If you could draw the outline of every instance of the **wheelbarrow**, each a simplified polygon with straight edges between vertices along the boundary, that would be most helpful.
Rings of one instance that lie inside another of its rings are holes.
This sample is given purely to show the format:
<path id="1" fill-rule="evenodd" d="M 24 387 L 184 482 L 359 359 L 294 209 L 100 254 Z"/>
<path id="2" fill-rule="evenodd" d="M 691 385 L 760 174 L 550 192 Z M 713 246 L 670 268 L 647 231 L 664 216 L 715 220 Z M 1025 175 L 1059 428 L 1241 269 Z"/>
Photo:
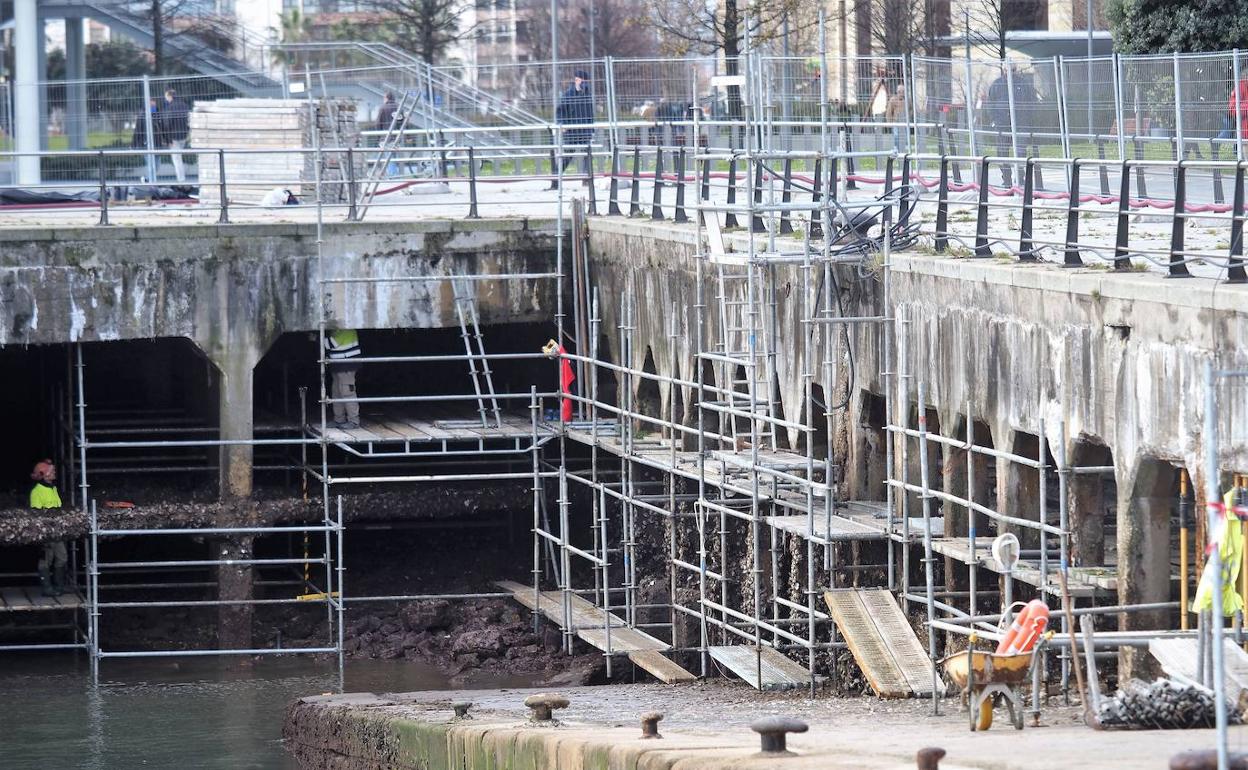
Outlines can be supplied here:
<path id="1" fill-rule="evenodd" d="M 1023 729 L 1024 713 L 1022 686 L 1027 680 L 1036 655 L 1048 638 L 1048 634 L 1030 651 L 1012 654 L 1002 654 L 973 649 L 977 636 L 972 635 L 967 651 L 949 655 L 941 660 L 947 675 L 953 683 L 963 691 L 963 699 L 968 703 L 970 731 L 989 729 L 993 722 L 994 701 L 999 698 L 1005 703 L 1012 723 L 1017 730 Z"/>

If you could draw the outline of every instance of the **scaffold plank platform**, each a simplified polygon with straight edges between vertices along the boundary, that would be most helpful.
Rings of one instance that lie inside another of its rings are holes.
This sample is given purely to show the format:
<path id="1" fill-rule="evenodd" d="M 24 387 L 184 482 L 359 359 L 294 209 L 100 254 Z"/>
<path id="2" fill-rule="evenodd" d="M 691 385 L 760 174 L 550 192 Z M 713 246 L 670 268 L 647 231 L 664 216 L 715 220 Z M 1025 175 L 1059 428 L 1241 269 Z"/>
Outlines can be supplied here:
<path id="1" fill-rule="evenodd" d="M 675 684 L 695 681 L 698 677 L 658 651 L 652 650 L 642 650 L 627 653 L 629 660 L 661 681 L 668 684 Z"/>
<path id="2" fill-rule="evenodd" d="M 515 599 L 524 606 L 541 614 L 562 628 L 569 629 L 585 642 L 603 651 L 615 653 L 625 653 L 641 651 L 663 651 L 671 648 L 668 644 L 626 624 L 624 620 L 613 613 L 607 613 L 584 598 L 574 594 L 569 597 L 571 623 L 565 620 L 563 593 L 558 591 L 546 591 L 539 594 L 541 600 L 535 601 L 534 588 L 510 581 L 497 581 L 496 585 L 512 594 Z M 609 641 L 605 624 L 611 623 Z"/>
<path id="3" fill-rule="evenodd" d="M 503 414 L 499 424 L 486 426 L 475 420 L 448 417 L 436 419 L 426 419 L 400 414 L 368 411 L 362 414 L 359 428 L 341 428 L 330 425 L 325 428 L 324 437 L 328 442 L 338 444 L 416 444 L 511 439 L 531 438 L 533 434 L 531 419 L 526 416 Z M 321 437 L 322 426 L 317 423 L 307 423 L 306 428 L 309 436 Z M 548 435 L 553 431 L 544 423 L 538 423 L 539 435 Z"/>
<path id="4" fill-rule="evenodd" d="M 1171 639 L 1159 638 L 1150 640 L 1148 647 L 1150 653 L 1159 663 L 1166 674 L 1176 679 L 1199 683 L 1198 672 L 1199 647 L 1197 639 Z M 1231 639 L 1223 638 L 1226 694 L 1229 703 L 1238 703 L 1243 692 L 1248 689 L 1248 654 Z"/>
<path id="5" fill-rule="evenodd" d="M 932 539 L 933 552 L 958 560 L 964 564 L 978 563 L 979 566 L 999 574 L 1004 571 L 991 555 L 992 538 L 988 537 L 976 538 L 975 559 L 971 555 L 969 538 L 940 537 Z M 1106 575 L 1099 568 L 1070 568 L 1069 573 L 1069 594 L 1075 598 L 1093 598 L 1100 592 L 1116 592 L 1116 579 Z M 1011 578 L 1043 590 L 1050 595 L 1059 595 L 1061 590 L 1056 571 L 1059 566 L 1056 559 L 1051 559 L 1049 579 L 1045 580 L 1036 562 L 1029 560 L 1020 561 L 1011 572 Z"/>
<path id="6" fill-rule="evenodd" d="M 764 691 L 792 689 L 807 686 L 811 680 L 809 671 L 773 648 L 765 646 L 760 648 L 754 645 L 733 645 L 729 646 L 712 646 L 707 648 L 710 657 L 756 689 Z"/>
<path id="7" fill-rule="evenodd" d="M 56 597 L 43 596 L 40 587 L 34 586 L 27 587 L 8 587 L 0 588 L 0 612 L 63 610 L 73 610 L 81 608 L 85 603 L 85 597 L 79 592 L 66 593 Z"/>
<path id="8" fill-rule="evenodd" d="M 915 633 L 892 595 L 885 589 L 837 589 L 824 592 L 825 600 L 838 629 L 873 690 L 880 698 L 898 698 L 931 696 L 933 689 L 932 663 L 922 648 Z M 943 684 L 939 684 L 938 694 L 944 693 Z"/>
<path id="9" fill-rule="evenodd" d="M 767 524 L 795 535 L 806 537 L 812 527 L 814 539 L 819 542 L 831 542 L 855 540 L 883 540 L 886 536 L 882 528 L 873 528 L 854 520 L 835 515 L 830 520 L 820 512 L 816 512 L 812 518 L 805 515 L 773 516 L 766 517 Z"/>

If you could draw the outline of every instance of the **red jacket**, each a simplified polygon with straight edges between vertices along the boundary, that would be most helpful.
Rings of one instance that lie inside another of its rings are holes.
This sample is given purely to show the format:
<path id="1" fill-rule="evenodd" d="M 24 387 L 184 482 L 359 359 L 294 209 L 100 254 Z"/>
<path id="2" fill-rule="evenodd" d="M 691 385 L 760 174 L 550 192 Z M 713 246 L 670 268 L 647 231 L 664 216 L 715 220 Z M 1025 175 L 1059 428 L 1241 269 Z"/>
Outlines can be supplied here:
<path id="1" fill-rule="evenodd" d="M 1241 137 L 1248 139 L 1248 78 L 1240 81 L 1231 94 L 1228 103 L 1228 114 L 1233 118 L 1237 115 L 1239 116 Z M 1236 106 L 1237 97 L 1239 102 L 1238 111 Z"/>

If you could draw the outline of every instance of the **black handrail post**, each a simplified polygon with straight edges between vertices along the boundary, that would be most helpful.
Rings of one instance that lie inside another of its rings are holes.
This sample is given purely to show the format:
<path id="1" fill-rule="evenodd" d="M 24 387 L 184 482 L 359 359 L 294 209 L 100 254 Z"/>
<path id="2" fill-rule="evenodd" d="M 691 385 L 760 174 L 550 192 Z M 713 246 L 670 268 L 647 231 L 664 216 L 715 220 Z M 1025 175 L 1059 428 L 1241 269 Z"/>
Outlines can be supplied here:
<path id="1" fill-rule="evenodd" d="M 778 234 L 792 234 L 793 230 L 790 213 L 787 207 L 791 202 L 792 198 L 792 158 L 787 156 L 785 157 L 783 169 L 783 188 L 781 202 L 785 207 L 780 214 L 779 225 Z"/>
<path id="2" fill-rule="evenodd" d="M 762 160 L 755 158 L 754 179 L 753 202 L 755 209 L 751 219 L 751 232 L 758 233 L 766 232 L 766 228 L 763 221 L 761 213 L 756 208 L 762 204 L 763 178 L 764 165 Z"/>
<path id="3" fill-rule="evenodd" d="M 1227 278 L 1228 283 L 1243 283 L 1248 282 L 1248 276 L 1245 272 L 1243 260 L 1243 235 L 1245 212 L 1245 169 L 1243 163 L 1239 163 L 1236 167 L 1232 208 L 1231 213 L 1232 219 Z"/>
<path id="4" fill-rule="evenodd" d="M 898 202 L 898 208 L 897 225 L 899 229 L 903 229 L 907 226 L 910 213 L 909 208 L 911 189 L 910 155 L 906 154 L 902 158 L 901 184 Z"/>
<path id="5" fill-rule="evenodd" d="M 676 172 L 677 176 L 675 206 L 673 221 L 677 223 L 684 223 L 689 221 L 685 208 L 685 185 L 686 147 L 682 144 L 677 151 L 677 165 Z"/>
<path id="6" fill-rule="evenodd" d="M 229 224 L 229 208 L 226 175 L 225 153 L 224 149 L 218 149 L 218 164 L 220 205 L 219 224 Z"/>
<path id="7" fill-rule="evenodd" d="M 1083 265 L 1078 246 L 1079 230 L 1080 166 L 1077 158 L 1070 163 L 1070 187 L 1068 197 L 1068 203 L 1064 257 L 1063 267 L 1079 267 Z"/>
<path id="8" fill-rule="evenodd" d="M 736 202 L 736 157 L 734 153 L 729 159 L 728 170 L 727 207 L 724 219 L 724 229 L 735 228 L 739 226 L 735 213 L 732 209 Z"/>
<path id="9" fill-rule="evenodd" d="M 1096 141 L 1099 164 L 1098 165 L 1099 172 L 1100 194 L 1106 197 L 1110 196 L 1109 178 L 1106 160 L 1106 153 L 1102 135 L 1097 134 Z"/>
<path id="10" fill-rule="evenodd" d="M 588 198 L 587 214 L 590 216 L 598 216 L 596 201 L 596 196 L 594 160 L 592 144 L 587 143 L 585 147 L 586 175 Z"/>
<path id="11" fill-rule="evenodd" d="M 1036 162 L 1034 158 L 1028 157 L 1025 162 L 1024 167 L 1022 213 L 1019 247 L 1019 260 L 1025 262 L 1033 262 L 1037 261 L 1033 240 L 1034 202 Z"/>
<path id="12" fill-rule="evenodd" d="M 854 160 L 853 151 L 852 131 L 846 122 L 843 126 L 845 133 L 846 161 L 846 189 L 851 190 L 858 189 L 854 178 L 856 166 Z"/>
<path id="13" fill-rule="evenodd" d="M 1139 163 L 1136 168 L 1137 178 L 1136 177 L 1137 197 L 1143 199 L 1148 198 L 1147 191 L 1145 173 L 1145 166 Z M 1133 139 L 1133 149 L 1136 160 L 1144 160 L 1144 149 L 1142 140 L 1137 134 Z"/>
<path id="14" fill-rule="evenodd" d="M 990 166 L 987 155 L 981 157 L 980 164 L 979 185 L 977 207 L 976 240 L 974 253 L 976 257 L 989 257 L 993 255 L 988 242 L 988 183 Z"/>
<path id="15" fill-rule="evenodd" d="M 640 152 L 640 144 L 635 144 L 634 149 L 631 180 L 630 199 L 630 206 L 629 217 L 639 216 L 641 212 L 639 203 L 640 181 L 640 167 L 641 163 Z"/>
<path id="16" fill-rule="evenodd" d="M 1190 273 L 1186 264 L 1185 247 L 1186 214 L 1185 209 L 1186 187 L 1186 162 L 1181 160 L 1177 162 L 1175 173 L 1175 186 L 1170 252 L 1169 277 L 1190 277 Z"/>
<path id="17" fill-rule="evenodd" d="M 949 169 L 948 156 L 941 155 L 939 165 L 938 203 L 934 244 L 935 252 L 942 253 L 947 249 L 948 235 Z"/>
<path id="18" fill-rule="evenodd" d="M 1215 165 L 1212 169 L 1212 175 L 1214 203 L 1220 205 L 1225 203 L 1225 197 L 1221 167 Z M 1219 160 L 1220 150 L 1220 146 L 1216 139 L 1210 139 L 1210 159 L 1215 162 Z"/>
<path id="19" fill-rule="evenodd" d="M 1131 171 L 1129 162 L 1124 158 L 1121 165 L 1114 259 L 1113 268 L 1117 271 L 1128 271 L 1133 267 L 1129 255 L 1129 237 L 1131 208 L 1130 203 Z"/>
<path id="20" fill-rule="evenodd" d="M 348 221 L 356 221 L 358 217 L 357 201 L 358 195 L 358 183 L 355 174 L 353 147 L 348 147 L 346 151 L 347 161 L 347 174 L 348 192 L 349 198 Z"/>
<path id="21" fill-rule="evenodd" d="M 814 179 L 812 187 L 812 204 L 819 204 L 822 196 L 823 158 L 821 154 L 815 158 L 814 170 Z M 819 238 L 823 237 L 822 214 L 821 208 L 817 206 L 811 214 L 809 231 L 811 238 Z"/>
<path id="22" fill-rule="evenodd" d="M 622 213 L 619 204 L 619 187 L 620 165 L 619 149 L 618 145 L 613 143 L 612 147 L 608 209 L 608 215 L 621 215 Z"/>
<path id="23" fill-rule="evenodd" d="M 470 207 L 468 218 L 473 219 L 479 218 L 478 205 L 477 172 L 474 147 L 471 144 L 468 148 L 468 158 L 470 191 Z"/>
<path id="24" fill-rule="evenodd" d="M 664 171 L 663 166 L 663 148 L 660 146 L 656 148 L 656 157 L 654 169 L 652 191 L 652 202 L 651 221 L 660 221 L 664 219 L 662 209 L 663 175 Z"/>
<path id="25" fill-rule="evenodd" d="M 98 161 L 99 187 L 100 209 L 100 217 L 97 224 L 100 226 L 106 226 L 110 224 L 109 220 L 108 201 L 109 196 L 108 191 L 106 175 L 107 175 L 104 150 L 97 153 Z"/>

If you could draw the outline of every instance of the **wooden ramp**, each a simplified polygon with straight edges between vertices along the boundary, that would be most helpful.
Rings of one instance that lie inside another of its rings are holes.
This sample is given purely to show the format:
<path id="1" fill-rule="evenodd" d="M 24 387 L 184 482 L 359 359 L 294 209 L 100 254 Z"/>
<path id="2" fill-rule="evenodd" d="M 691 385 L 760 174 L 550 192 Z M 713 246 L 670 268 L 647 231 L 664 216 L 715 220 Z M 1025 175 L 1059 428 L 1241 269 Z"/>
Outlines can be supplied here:
<path id="1" fill-rule="evenodd" d="M 1160 664 L 1164 672 L 1172 678 L 1197 684 L 1198 650 L 1197 639 L 1150 639 L 1149 644 L 1149 652 Z M 1229 702 L 1238 703 L 1241 695 L 1248 687 L 1248 654 L 1231 640 L 1224 637 L 1223 641 L 1226 691 Z"/>
<path id="2" fill-rule="evenodd" d="M 509 581 L 499 581 L 495 584 L 512 594 L 518 602 L 529 609 L 537 612 L 561 627 L 572 629 L 576 636 L 596 648 L 614 653 L 625 653 L 634 664 L 666 683 L 673 683 L 696 680 L 695 676 L 662 654 L 670 645 L 637 629 L 629 627 L 622 618 L 604 611 L 584 598 L 574 594 L 569 597 L 571 623 L 566 622 L 562 591 L 545 591 L 535 595 L 533 587 Z M 606 623 L 610 623 L 610 635 L 608 640 Z"/>
<path id="3" fill-rule="evenodd" d="M 825 592 L 825 599 L 833 619 L 855 659 L 875 693 L 882 698 L 903 698 L 913 696 L 931 696 L 933 688 L 932 664 L 893 596 L 885 589 L 839 589 Z M 944 693 L 944 683 L 937 680 L 940 694 Z"/>
<path id="4" fill-rule="evenodd" d="M 810 679 L 809 671 L 771 647 L 757 647 L 753 645 L 708 646 L 709 655 L 717 662 L 757 689 L 766 691 L 791 689 L 808 686 Z"/>

